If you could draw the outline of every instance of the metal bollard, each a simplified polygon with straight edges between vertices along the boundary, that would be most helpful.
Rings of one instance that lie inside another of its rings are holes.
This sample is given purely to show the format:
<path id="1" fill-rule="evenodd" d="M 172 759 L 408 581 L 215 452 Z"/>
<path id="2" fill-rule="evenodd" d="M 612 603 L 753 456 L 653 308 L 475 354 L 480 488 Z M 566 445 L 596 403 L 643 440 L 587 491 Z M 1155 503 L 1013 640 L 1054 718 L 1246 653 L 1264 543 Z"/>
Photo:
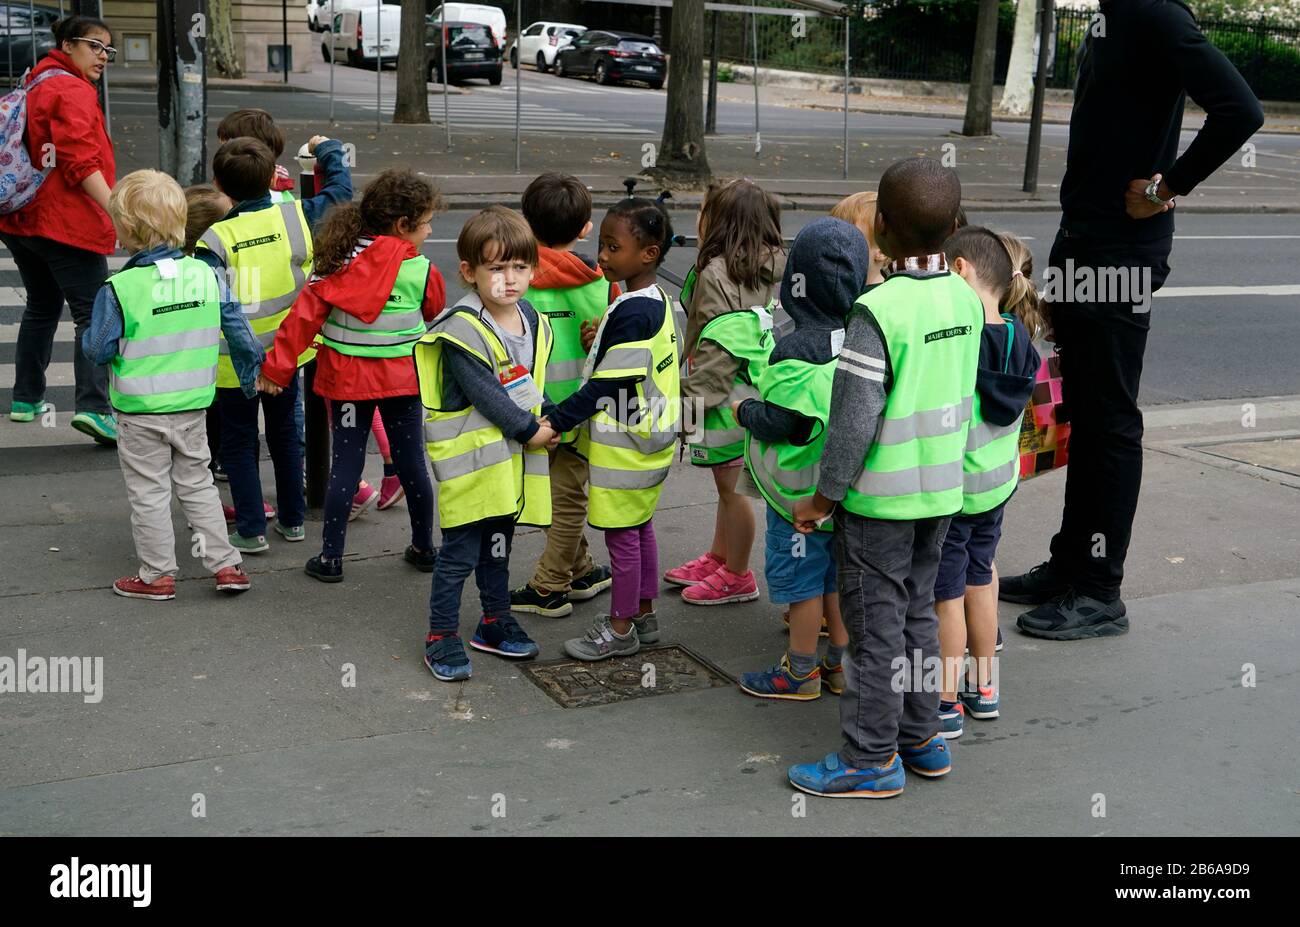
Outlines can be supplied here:
<path id="1" fill-rule="evenodd" d="M 330 469 L 330 435 L 325 400 L 314 392 L 314 382 L 317 364 L 314 359 L 303 367 L 304 426 L 306 446 L 305 451 L 305 487 L 306 505 L 311 514 L 320 515 L 323 510 Z M 299 180 L 299 197 L 306 198 L 315 194 L 315 175 L 313 171 L 302 171 Z"/>

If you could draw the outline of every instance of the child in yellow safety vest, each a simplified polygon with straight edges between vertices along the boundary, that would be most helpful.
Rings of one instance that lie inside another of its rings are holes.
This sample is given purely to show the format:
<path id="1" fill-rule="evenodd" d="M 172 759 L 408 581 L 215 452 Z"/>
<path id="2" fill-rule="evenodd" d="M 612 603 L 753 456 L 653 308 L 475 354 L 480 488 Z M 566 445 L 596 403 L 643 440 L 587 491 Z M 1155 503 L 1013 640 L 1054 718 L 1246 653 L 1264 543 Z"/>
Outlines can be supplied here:
<path id="1" fill-rule="evenodd" d="M 111 276 L 96 296 L 90 325 L 82 342 L 86 355 L 99 364 L 111 364 L 109 394 L 118 416 L 118 455 L 132 512 L 132 530 L 140 566 L 138 574 L 116 580 L 114 593 L 133 598 L 164 600 L 175 598 L 177 566 L 170 500 L 174 491 L 195 534 L 197 555 L 215 576 L 218 591 L 243 592 L 250 587 L 239 553 L 227 540 L 221 504 L 209 467 L 205 418 L 216 388 L 219 337 L 224 334 L 241 394 L 255 395 L 254 383 L 263 354 L 237 302 L 214 270 L 182 252 L 187 214 L 184 192 L 169 175 L 144 169 L 122 179 L 110 195 L 109 208 L 120 241 L 132 254 L 121 271 Z"/>
<path id="2" fill-rule="evenodd" d="M 442 682 L 468 679 L 473 670 L 458 631 L 462 591 L 470 572 L 476 575 L 482 611 L 470 647 L 509 659 L 532 659 L 540 651 L 510 613 L 509 558 L 516 523 L 546 527 L 551 510 L 547 448 L 556 445 L 559 436 L 542 418 L 547 363 L 552 341 L 549 323 L 523 297 L 537 264 L 537 244 L 524 218 L 502 206 L 492 206 L 470 218 L 457 240 L 460 279 L 471 289 L 457 304 L 440 315 L 415 348 L 415 364 L 425 416 L 425 444 L 438 485 L 438 512 L 443 541 L 432 580 L 424 663 Z"/>
<path id="3" fill-rule="evenodd" d="M 996 653 L 999 630 L 997 624 L 998 583 L 993 560 L 1001 533 L 1003 511 L 1019 479 L 1019 438 L 1022 415 L 1033 390 L 1040 357 L 1032 341 L 1046 329 L 1042 305 L 1032 282 L 1032 258 L 1026 246 L 1016 236 L 970 225 L 957 231 L 943 247 L 954 271 L 966 281 L 980 299 L 985 309 L 971 426 L 965 454 L 962 512 L 953 516 L 944 541 L 934 590 L 944 677 L 939 712 L 942 736 L 951 740 L 962 735 L 964 715 L 985 721 L 999 717 L 1000 709 Z M 971 667 L 963 674 L 964 653 L 969 648 Z"/>
<path id="4" fill-rule="evenodd" d="M 604 530 L 613 572 L 611 614 L 600 616 L 584 636 L 566 641 L 564 650 L 575 659 L 593 661 L 636 653 L 642 644 L 658 641 L 660 631 L 654 607 L 659 581 L 657 546 L 652 519 L 674 453 L 680 416 L 680 340 L 670 299 L 655 282 L 657 271 L 672 240 L 671 221 L 661 202 L 633 197 L 619 202 L 607 214 L 601 224 L 599 263 L 609 281 L 623 281 L 625 292 L 611 305 L 600 326 L 585 365 L 582 387 L 548 413 L 549 422 L 561 433 L 581 425 L 577 447 L 590 466 L 589 524 Z"/>
<path id="5" fill-rule="evenodd" d="M 587 354 L 582 333 L 594 330 L 612 300 L 620 294 L 617 283 L 609 282 L 592 259 L 574 250 L 591 231 L 592 196 L 583 182 L 572 175 L 548 172 L 533 179 L 522 196 L 522 212 L 537 239 L 539 265 L 529 287 L 528 301 L 549 320 L 555 338 L 546 374 L 546 395 L 550 401 L 560 403 L 579 389 Z M 511 592 L 511 609 L 557 619 L 572 614 L 573 601 L 588 601 L 611 586 L 610 568 L 592 561 L 584 530 L 587 514 L 588 463 L 575 448 L 576 434 L 564 435 L 550 458 L 552 521 L 546 533 L 546 546 L 529 581 Z"/>

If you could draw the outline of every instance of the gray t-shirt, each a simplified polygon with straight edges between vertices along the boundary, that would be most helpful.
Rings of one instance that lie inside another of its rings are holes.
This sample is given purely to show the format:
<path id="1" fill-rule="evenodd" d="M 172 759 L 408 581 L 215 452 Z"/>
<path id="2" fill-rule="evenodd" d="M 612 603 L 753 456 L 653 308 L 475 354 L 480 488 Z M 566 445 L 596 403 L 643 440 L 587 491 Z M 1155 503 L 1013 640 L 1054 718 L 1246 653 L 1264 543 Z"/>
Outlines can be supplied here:
<path id="1" fill-rule="evenodd" d="M 479 317 L 490 326 L 500 339 L 513 363 L 521 365 L 532 372 L 534 361 L 534 352 L 532 332 L 526 315 L 517 306 L 517 310 L 523 330 L 521 334 L 515 334 L 501 327 L 486 309 L 481 310 Z"/>

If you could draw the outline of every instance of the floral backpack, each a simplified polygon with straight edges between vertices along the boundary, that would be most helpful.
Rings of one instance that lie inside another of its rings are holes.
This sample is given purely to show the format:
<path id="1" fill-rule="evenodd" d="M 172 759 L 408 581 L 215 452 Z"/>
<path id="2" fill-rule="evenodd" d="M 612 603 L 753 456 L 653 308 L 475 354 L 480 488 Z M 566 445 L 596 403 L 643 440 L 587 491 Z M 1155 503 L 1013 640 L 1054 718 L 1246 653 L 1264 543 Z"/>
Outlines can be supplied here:
<path id="1" fill-rule="evenodd" d="M 50 168 L 38 169 L 33 165 L 26 146 L 27 94 L 47 78 L 54 76 L 76 76 L 65 70 L 49 69 L 27 84 L 25 73 L 18 87 L 0 99 L 0 214 L 12 213 L 24 207 L 34 199 Z"/>

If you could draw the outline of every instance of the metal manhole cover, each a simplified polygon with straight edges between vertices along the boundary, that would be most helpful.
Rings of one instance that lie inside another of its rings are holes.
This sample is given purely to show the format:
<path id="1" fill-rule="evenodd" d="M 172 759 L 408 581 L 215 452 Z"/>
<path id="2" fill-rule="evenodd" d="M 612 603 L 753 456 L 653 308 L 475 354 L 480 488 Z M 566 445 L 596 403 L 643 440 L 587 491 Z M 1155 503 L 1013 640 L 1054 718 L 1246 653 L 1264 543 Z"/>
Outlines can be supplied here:
<path id="1" fill-rule="evenodd" d="M 1228 443 L 1196 445 L 1196 449 L 1205 453 L 1257 467 L 1300 476 L 1300 438 L 1274 438 L 1270 439 L 1259 439 Z"/>
<path id="2" fill-rule="evenodd" d="M 679 644 L 644 648 L 635 655 L 598 662 L 586 662 L 570 659 L 528 664 L 521 667 L 526 676 L 564 708 L 590 707 L 652 696 L 733 685 L 734 681 L 717 667 Z"/>

